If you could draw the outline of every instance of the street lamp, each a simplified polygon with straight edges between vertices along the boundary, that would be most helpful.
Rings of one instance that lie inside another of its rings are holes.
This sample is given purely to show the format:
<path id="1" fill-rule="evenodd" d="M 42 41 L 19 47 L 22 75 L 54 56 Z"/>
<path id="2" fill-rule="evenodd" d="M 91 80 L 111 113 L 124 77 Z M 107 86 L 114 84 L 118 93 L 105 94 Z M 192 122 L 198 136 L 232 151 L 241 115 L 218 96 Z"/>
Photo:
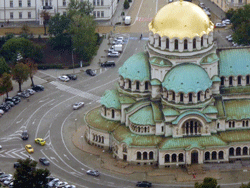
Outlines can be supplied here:
<path id="1" fill-rule="evenodd" d="M 77 119 L 75 119 L 75 130 L 77 133 Z"/>
<path id="2" fill-rule="evenodd" d="M 73 52 L 75 49 L 76 48 L 72 49 L 72 58 L 73 70 L 73 75 L 75 73 L 74 68 L 74 61 Z"/>
<path id="3" fill-rule="evenodd" d="M 84 139 L 83 141 L 84 137 L 85 136 L 81 136 L 82 142 L 82 150 L 83 148 L 83 143 Z"/>

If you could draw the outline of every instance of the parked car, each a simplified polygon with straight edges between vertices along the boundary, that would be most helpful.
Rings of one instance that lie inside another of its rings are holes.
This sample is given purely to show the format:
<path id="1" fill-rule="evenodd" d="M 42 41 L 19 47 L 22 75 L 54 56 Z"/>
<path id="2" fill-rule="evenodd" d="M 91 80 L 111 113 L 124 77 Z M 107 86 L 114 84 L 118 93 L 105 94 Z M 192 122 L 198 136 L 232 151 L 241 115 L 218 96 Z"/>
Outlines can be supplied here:
<path id="1" fill-rule="evenodd" d="M 19 100 L 19 102 L 21 102 L 21 98 L 20 97 L 16 95 L 17 96 L 12 97 L 14 98 L 12 99 Z"/>
<path id="2" fill-rule="evenodd" d="M 33 90 L 37 92 L 39 91 L 43 91 L 44 89 L 45 88 L 41 85 L 34 85 L 34 87 L 32 87 Z"/>
<path id="3" fill-rule="evenodd" d="M 4 113 L 4 110 L 0 109 L 0 115 L 1 117 Z"/>
<path id="4" fill-rule="evenodd" d="M 221 28 L 226 27 L 226 24 L 220 23 L 216 23 L 215 26 L 217 28 Z"/>
<path id="5" fill-rule="evenodd" d="M 233 37 L 231 36 L 233 35 L 230 35 L 226 36 L 226 39 Z"/>
<path id="6" fill-rule="evenodd" d="M 98 177 L 100 174 L 97 170 L 89 170 L 85 172 L 89 175 L 90 175 Z"/>
<path id="7" fill-rule="evenodd" d="M 25 146 L 25 150 L 26 149 L 28 153 L 34 153 L 34 151 L 33 147 L 29 144 Z"/>
<path id="8" fill-rule="evenodd" d="M 20 91 L 17 95 L 23 98 L 27 98 L 31 95 L 27 92 L 25 91 L 21 92 Z"/>
<path id="9" fill-rule="evenodd" d="M 83 105 L 84 107 L 84 102 L 80 102 L 73 104 L 73 110 L 76 110 L 82 107 Z"/>
<path id="10" fill-rule="evenodd" d="M 21 164 L 18 162 L 14 162 L 14 165 L 13 166 L 15 169 L 21 167 Z"/>
<path id="11" fill-rule="evenodd" d="M 227 39 L 230 43 L 231 42 L 233 41 L 233 38 L 231 37 Z"/>
<path id="12" fill-rule="evenodd" d="M 60 181 L 57 177 L 56 179 L 54 179 L 47 184 L 49 188 L 50 187 L 51 188 L 55 186 L 56 183 Z"/>
<path id="13" fill-rule="evenodd" d="M 115 66 L 115 62 L 113 61 L 107 61 L 103 63 L 101 63 L 101 67 L 111 67 Z"/>
<path id="14" fill-rule="evenodd" d="M 41 158 L 39 158 L 39 162 L 44 165 L 47 166 L 51 165 L 50 164 L 50 163 L 47 158 L 43 157 Z"/>
<path id="15" fill-rule="evenodd" d="M 70 80 L 69 77 L 64 75 L 65 76 L 59 76 L 58 79 L 62 80 L 60 81 L 68 82 Z"/>
<path id="16" fill-rule="evenodd" d="M 41 138 L 36 138 L 35 141 L 35 143 L 40 144 L 38 145 L 44 146 L 46 142 L 46 141 Z"/>
<path id="17" fill-rule="evenodd" d="M 35 90 L 31 89 L 27 89 L 26 91 L 31 95 L 35 94 Z"/>
<path id="18" fill-rule="evenodd" d="M 231 23 L 232 22 L 228 19 L 226 19 L 222 21 L 223 24 L 230 25 Z"/>
<path id="19" fill-rule="evenodd" d="M 199 3 L 199 6 L 202 8 L 206 7 L 205 6 L 205 4 L 203 3 Z"/>
<path id="20" fill-rule="evenodd" d="M 6 180 L 7 178 L 11 177 L 12 178 L 13 177 L 12 174 L 2 174 L 0 177 L 0 181 L 2 182 Z"/>
<path id="21" fill-rule="evenodd" d="M 108 56 L 111 57 L 119 57 L 120 53 L 118 52 L 114 52 L 112 53 L 108 53 Z"/>
<path id="22" fill-rule="evenodd" d="M 26 130 L 24 130 L 21 135 L 22 140 L 28 140 L 29 136 L 28 131 Z"/>
<path id="23" fill-rule="evenodd" d="M 66 74 L 66 77 L 67 75 L 69 79 L 72 80 L 77 80 L 77 76 L 73 74 Z"/>
<path id="24" fill-rule="evenodd" d="M 137 182 L 136 186 L 139 187 L 151 187 L 152 185 L 152 183 L 147 181 L 141 181 Z"/>
<path id="25" fill-rule="evenodd" d="M 14 98 L 10 97 L 6 97 L 8 98 L 5 98 L 5 102 L 10 101 L 14 103 L 15 105 L 19 103 L 21 101 L 17 99 L 13 97 Z"/>
<path id="26" fill-rule="evenodd" d="M 66 186 L 67 185 L 69 184 L 66 182 L 62 182 L 60 181 L 56 183 L 55 186 L 57 188 L 61 188 Z"/>
<path id="27" fill-rule="evenodd" d="M 13 181 L 13 177 L 8 177 L 4 180 L 3 184 L 6 186 L 7 186 Z"/>
<path id="28" fill-rule="evenodd" d="M 92 70 L 92 69 L 88 69 L 87 68 L 86 73 L 91 76 L 95 76 L 96 75 L 95 71 Z"/>
<path id="29" fill-rule="evenodd" d="M 7 101 L 6 104 L 12 106 L 10 107 L 14 107 L 15 106 L 14 102 L 10 101 Z"/>
<path id="30" fill-rule="evenodd" d="M 66 185 L 65 188 L 76 188 L 76 186 L 74 185 Z"/>
<path id="31" fill-rule="evenodd" d="M 3 103 L 0 105 L 0 109 L 4 111 L 4 112 L 8 112 L 10 109 L 9 105 L 5 104 L 7 103 Z"/>
<path id="32" fill-rule="evenodd" d="M 119 37 L 115 38 L 115 41 L 119 40 L 124 41 L 124 37 Z"/>

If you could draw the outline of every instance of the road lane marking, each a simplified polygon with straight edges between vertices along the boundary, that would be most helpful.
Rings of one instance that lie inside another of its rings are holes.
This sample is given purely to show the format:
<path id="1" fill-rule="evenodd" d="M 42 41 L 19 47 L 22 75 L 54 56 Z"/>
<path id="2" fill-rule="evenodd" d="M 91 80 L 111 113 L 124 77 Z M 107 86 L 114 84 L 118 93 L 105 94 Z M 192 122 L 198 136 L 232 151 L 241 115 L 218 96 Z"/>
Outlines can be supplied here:
<path id="1" fill-rule="evenodd" d="M 138 11 L 133 24 L 131 24 L 131 26 L 134 25 L 137 20 L 141 7 L 144 0 L 142 0 Z"/>
<path id="2" fill-rule="evenodd" d="M 34 124 L 36 119 L 31 123 Z"/>
<path id="3" fill-rule="evenodd" d="M 64 154 L 64 157 L 68 159 L 69 161 L 70 159 L 66 156 L 68 155 Z"/>
<path id="4" fill-rule="evenodd" d="M 49 98 L 45 98 L 47 99 L 41 100 L 37 103 L 41 103 L 46 101 L 50 99 Z"/>
<path id="5" fill-rule="evenodd" d="M 49 157 L 53 160 L 57 160 L 55 161 L 60 162 L 54 157 Z"/>
<path id="6" fill-rule="evenodd" d="M 16 124 L 20 123 L 23 119 L 22 117 L 22 119 L 16 122 Z"/>

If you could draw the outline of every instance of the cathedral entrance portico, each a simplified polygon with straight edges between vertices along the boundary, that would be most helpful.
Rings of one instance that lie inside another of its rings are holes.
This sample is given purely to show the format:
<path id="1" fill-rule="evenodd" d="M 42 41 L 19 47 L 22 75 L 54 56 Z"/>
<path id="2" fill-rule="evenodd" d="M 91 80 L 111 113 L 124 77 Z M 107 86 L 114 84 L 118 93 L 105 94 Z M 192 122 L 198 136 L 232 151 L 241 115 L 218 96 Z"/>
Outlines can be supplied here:
<path id="1" fill-rule="evenodd" d="M 198 151 L 197 150 L 193 150 L 191 153 L 191 164 L 198 164 Z"/>

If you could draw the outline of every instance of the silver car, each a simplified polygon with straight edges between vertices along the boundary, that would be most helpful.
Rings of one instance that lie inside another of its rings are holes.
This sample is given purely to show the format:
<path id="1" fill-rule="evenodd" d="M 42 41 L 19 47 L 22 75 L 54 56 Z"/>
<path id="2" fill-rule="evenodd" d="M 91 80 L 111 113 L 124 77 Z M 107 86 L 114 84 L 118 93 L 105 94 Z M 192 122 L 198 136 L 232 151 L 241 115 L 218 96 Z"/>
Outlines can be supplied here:
<path id="1" fill-rule="evenodd" d="M 82 107 L 83 105 L 84 107 L 84 102 L 80 102 L 73 104 L 73 110 L 76 110 Z"/>

